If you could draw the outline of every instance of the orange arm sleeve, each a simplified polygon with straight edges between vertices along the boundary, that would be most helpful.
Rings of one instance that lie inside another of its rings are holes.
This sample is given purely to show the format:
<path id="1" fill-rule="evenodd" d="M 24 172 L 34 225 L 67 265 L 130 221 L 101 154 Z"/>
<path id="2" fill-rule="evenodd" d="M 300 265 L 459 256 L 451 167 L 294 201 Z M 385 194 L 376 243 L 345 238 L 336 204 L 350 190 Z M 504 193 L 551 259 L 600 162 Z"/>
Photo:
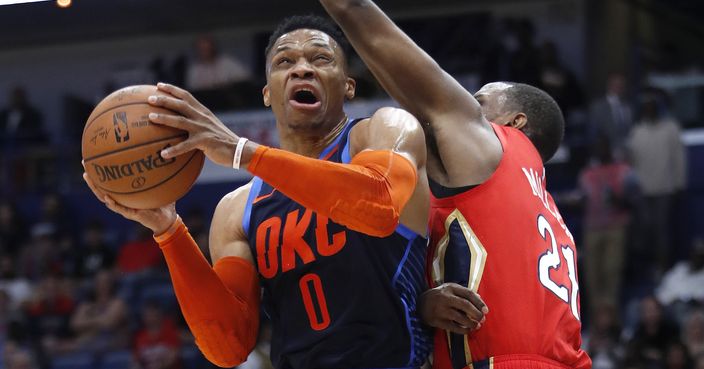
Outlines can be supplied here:
<path id="1" fill-rule="evenodd" d="M 258 331 L 260 290 L 258 277 L 253 265 L 242 258 L 234 257 L 221 258 L 212 269 L 183 223 L 179 218 L 165 234 L 155 237 L 165 257 L 172 280 L 176 296 L 185 319 L 196 340 L 196 344 L 207 359 L 220 367 L 232 367 L 244 362 L 256 343 Z"/>
<path id="2" fill-rule="evenodd" d="M 408 159 L 397 153 L 386 150 L 364 151 L 354 156 L 349 164 L 335 163 L 306 157 L 282 150 L 259 146 L 247 167 L 249 171 L 295 201 L 351 229 L 374 236 L 383 237 L 393 233 L 399 222 L 401 211 L 412 195 L 417 181 L 416 167 Z"/>

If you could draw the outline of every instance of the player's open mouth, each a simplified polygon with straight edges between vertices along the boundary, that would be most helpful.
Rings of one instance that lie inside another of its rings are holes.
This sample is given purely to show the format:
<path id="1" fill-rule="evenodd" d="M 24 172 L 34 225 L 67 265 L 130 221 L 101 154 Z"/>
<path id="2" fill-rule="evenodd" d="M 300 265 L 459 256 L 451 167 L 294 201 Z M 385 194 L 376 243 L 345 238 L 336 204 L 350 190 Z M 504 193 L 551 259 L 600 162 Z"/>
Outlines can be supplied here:
<path id="1" fill-rule="evenodd" d="M 320 101 L 313 91 L 306 88 L 303 88 L 293 93 L 290 100 L 291 105 L 298 109 L 302 109 L 311 110 L 318 109 L 321 105 Z"/>

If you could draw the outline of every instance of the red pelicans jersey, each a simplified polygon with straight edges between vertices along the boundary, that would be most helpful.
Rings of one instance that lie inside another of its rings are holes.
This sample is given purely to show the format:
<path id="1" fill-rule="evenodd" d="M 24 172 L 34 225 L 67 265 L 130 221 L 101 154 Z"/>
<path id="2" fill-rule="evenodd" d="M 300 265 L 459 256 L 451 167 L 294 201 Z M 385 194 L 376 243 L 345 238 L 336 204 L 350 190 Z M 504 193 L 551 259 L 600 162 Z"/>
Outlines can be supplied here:
<path id="1" fill-rule="evenodd" d="M 434 369 L 491 368 L 591 368 L 591 359 L 581 350 L 579 292 L 576 264 L 577 259 L 574 240 L 545 186 L 545 171 L 539 154 L 527 137 L 515 128 L 492 125 L 505 151 L 497 169 L 487 181 L 480 185 L 457 195 L 431 199 L 431 246 L 428 259 L 428 271 L 431 285 L 436 286 L 445 282 L 457 283 L 479 293 L 490 309 L 482 328 L 465 336 L 437 330 L 435 340 Z"/>

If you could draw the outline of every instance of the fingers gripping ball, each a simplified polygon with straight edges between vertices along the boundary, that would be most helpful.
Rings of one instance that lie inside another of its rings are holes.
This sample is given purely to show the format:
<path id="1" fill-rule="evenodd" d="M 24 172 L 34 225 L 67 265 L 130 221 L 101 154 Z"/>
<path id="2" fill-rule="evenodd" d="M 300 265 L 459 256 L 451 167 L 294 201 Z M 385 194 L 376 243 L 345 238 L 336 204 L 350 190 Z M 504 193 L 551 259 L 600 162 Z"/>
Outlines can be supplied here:
<path id="1" fill-rule="evenodd" d="M 124 206 L 137 209 L 149 209 L 161 207 L 177 200 L 187 193 L 200 173 L 204 162 L 204 155 L 200 150 L 194 150 L 173 158 L 165 159 L 160 156 L 161 150 L 179 143 L 187 138 L 188 134 L 183 131 L 153 123 L 147 118 L 150 112 L 174 114 L 171 111 L 149 105 L 147 101 L 149 96 L 166 94 L 157 90 L 156 86 L 140 85 L 123 88 L 110 94 L 97 105 L 86 122 L 82 138 L 82 155 L 86 172 L 96 186 Z"/>

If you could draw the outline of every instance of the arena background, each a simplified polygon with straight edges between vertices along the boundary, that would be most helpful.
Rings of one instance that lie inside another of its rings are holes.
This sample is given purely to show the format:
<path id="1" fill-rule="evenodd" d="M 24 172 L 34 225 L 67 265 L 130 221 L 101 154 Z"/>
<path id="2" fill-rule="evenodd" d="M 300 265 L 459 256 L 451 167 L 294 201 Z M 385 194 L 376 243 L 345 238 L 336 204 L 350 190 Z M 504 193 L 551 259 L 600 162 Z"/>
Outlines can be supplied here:
<path id="1" fill-rule="evenodd" d="M 85 120 L 95 104 L 109 92 L 123 86 L 163 81 L 189 87 L 188 70 L 198 61 L 197 40 L 212 40 L 221 56 L 237 63 L 240 73 L 221 84 L 190 90 L 238 134 L 265 144 L 277 145 L 273 117 L 260 103 L 264 72 L 263 50 L 272 27 L 286 15 L 322 12 L 317 1 L 235 0 L 168 1 L 164 0 L 75 0 L 65 9 L 50 1 L 0 6 L 0 293 L 0 368 L 112 369 L 127 368 L 207 368 L 180 315 L 159 250 L 144 230 L 104 209 L 81 180 L 80 137 Z M 682 0 L 390 0 L 376 2 L 472 93 L 487 81 L 506 80 L 532 83 L 550 92 L 560 103 L 567 121 L 565 141 L 557 155 L 547 165 L 547 183 L 578 243 L 585 348 L 593 356 L 595 368 L 704 368 L 704 122 L 704 31 L 702 2 Z M 595 166 L 591 148 L 599 141 L 599 102 L 605 100 L 607 82 L 622 77 L 626 84 L 622 102 L 624 130 L 611 137 L 616 160 L 637 161 L 628 143 L 644 118 L 647 103 L 656 104 L 656 120 L 673 121 L 681 128 L 675 140 L 653 145 L 651 156 L 666 162 L 664 174 L 640 165 L 646 174 L 629 183 L 625 195 L 601 194 L 609 219 L 623 226 L 626 236 L 622 244 L 602 246 L 625 248 L 625 258 L 602 284 L 623 279 L 616 304 L 598 302 L 585 274 L 591 265 L 581 241 L 589 230 L 589 201 L 596 201 L 580 185 L 584 171 Z M 192 191 L 176 205 L 206 254 L 209 220 L 220 197 L 247 181 L 246 174 L 208 164 Z M 348 107 L 351 116 L 369 114 L 380 106 L 393 104 L 373 80 L 359 60 L 352 63 L 352 72 L 359 80 L 357 98 Z M 686 175 L 684 186 L 648 192 L 645 177 L 675 178 Z M 267 328 L 265 324 L 259 345 L 246 368 L 267 368 Z M 680 148 L 684 146 L 685 160 L 668 162 Z"/>

